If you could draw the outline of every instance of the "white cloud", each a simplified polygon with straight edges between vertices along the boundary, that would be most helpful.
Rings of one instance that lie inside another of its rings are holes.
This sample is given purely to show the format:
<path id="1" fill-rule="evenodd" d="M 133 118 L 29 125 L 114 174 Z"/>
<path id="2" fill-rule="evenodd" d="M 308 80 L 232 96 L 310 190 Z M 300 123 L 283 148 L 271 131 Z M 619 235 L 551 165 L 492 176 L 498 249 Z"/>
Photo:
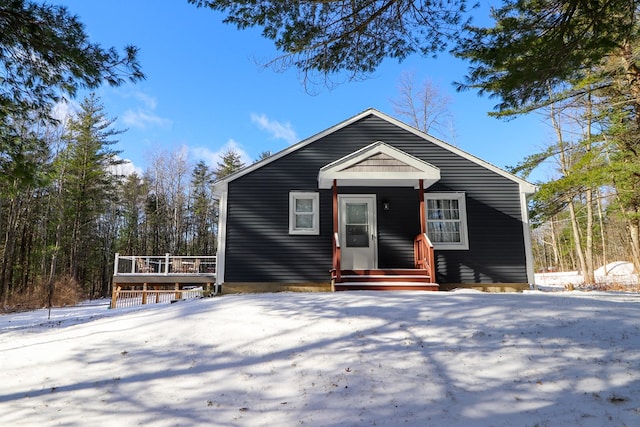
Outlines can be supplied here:
<path id="1" fill-rule="evenodd" d="M 143 102 L 147 108 L 151 110 L 155 110 L 157 106 L 157 103 L 156 98 L 139 91 L 135 91 L 137 92 L 133 93 L 133 97 Z"/>
<path id="2" fill-rule="evenodd" d="M 134 102 L 140 104 L 140 105 L 132 107 L 126 110 L 122 116 L 122 120 L 127 126 L 141 129 L 145 129 L 149 127 L 159 127 L 166 128 L 171 126 L 172 122 L 171 120 L 161 117 L 155 113 L 158 104 L 156 98 L 141 91 L 137 90 L 132 92 L 124 93 L 122 97 L 129 99 L 133 98 Z"/>
<path id="3" fill-rule="evenodd" d="M 79 108 L 79 104 L 73 100 L 67 100 L 63 101 L 60 101 L 55 104 L 52 110 L 52 117 L 60 122 L 64 123 L 71 117 L 75 115 Z"/>
<path id="4" fill-rule="evenodd" d="M 270 133 L 273 138 L 285 140 L 290 145 L 296 143 L 299 139 L 295 131 L 289 122 L 283 123 L 274 120 L 270 120 L 265 114 L 261 114 L 251 113 L 251 121 L 259 126 L 259 128 Z"/>
<path id="5" fill-rule="evenodd" d="M 127 176 L 131 175 L 135 173 L 139 176 L 143 176 L 143 170 L 139 167 L 135 166 L 131 160 L 127 159 L 123 159 L 117 156 L 116 155 L 116 160 L 122 160 L 125 162 L 117 166 L 112 166 L 108 169 L 115 175 L 122 175 Z"/>
<path id="6" fill-rule="evenodd" d="M 202 160 L 212 168 L 216 168 L 225 152 L 232 150 L 240 154 L 241 160 L 246 165 L 253 163 L 252 159 L 247 152 L 243 149 L 239 143 L 232 139 L 230 139 L 227 143 L 216 151 L 214 151 L 206 147 L 191 147 L 189 150 L 193 157 L 197 160 Z"/>
<path id="7" fill-rule="evenodd" d="M 122 119 L 125 124 L 132 127 L 143 129 L 148 126 L 169 127 L 172 123 L 170 120 L 162 118 L 151 111 L 139 108 L 136 111 L 130 110 L 125 111 Z"/>

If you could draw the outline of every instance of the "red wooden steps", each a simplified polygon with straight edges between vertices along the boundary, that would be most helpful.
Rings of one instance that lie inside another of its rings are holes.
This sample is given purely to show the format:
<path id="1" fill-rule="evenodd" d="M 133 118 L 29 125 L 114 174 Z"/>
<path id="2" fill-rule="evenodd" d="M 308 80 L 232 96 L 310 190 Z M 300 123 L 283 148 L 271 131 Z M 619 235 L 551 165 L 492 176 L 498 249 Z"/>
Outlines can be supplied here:
<path id="1" fill-rule="evenodd" d="M 440 288 L 429 275 L 428 271 L 423 269 L 376 269 L 374 270 L 341 270 L 341 282 L 335 283 L 335 290 L 423 290 L 436 291 Z"/>

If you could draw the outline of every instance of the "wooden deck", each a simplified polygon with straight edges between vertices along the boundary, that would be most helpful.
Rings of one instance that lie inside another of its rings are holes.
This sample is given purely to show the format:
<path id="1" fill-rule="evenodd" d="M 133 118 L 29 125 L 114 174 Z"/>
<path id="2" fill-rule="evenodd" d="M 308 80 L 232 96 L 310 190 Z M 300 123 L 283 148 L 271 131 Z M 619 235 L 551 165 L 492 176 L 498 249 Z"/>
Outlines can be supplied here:
<path id="1" fill-rule="evenodd" d="M 113 289 L 111 308 L 118 307 L 172 301 L 218 294 L 219 290 L 216 284 L 216 256 L 179 256 L 167 254 L 160 256 L 123 256 L 116 253 L 114 262 Z"/>
<path id="2" fill-rule="evenodd" d="M 113 276 L 113 284 L 124 284 L 139 285 L 145 283 L 149 285 L 175 284 L 177 283 L 181 285 L 204 284 L 208 283 L 212 285 L 216 283 L 216 273 L 210 273 L 182 274 L 173 273 L 166 275 L 162 274 L 144 273 L 136 274 L 122 274 Z"/>

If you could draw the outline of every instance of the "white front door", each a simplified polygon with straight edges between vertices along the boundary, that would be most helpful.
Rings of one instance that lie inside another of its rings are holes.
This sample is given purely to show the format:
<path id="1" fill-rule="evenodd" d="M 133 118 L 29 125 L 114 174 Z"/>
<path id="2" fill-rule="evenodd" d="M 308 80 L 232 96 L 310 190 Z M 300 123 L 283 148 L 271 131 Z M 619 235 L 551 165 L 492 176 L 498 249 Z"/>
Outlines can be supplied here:
<path id="1" fill-rule="evenodd" d="M 339 221 L 340 227 L 341 263 L 342 269 L 377 269 L 377 252 L 376 205 L 376 195 L 339 195 Z"/>

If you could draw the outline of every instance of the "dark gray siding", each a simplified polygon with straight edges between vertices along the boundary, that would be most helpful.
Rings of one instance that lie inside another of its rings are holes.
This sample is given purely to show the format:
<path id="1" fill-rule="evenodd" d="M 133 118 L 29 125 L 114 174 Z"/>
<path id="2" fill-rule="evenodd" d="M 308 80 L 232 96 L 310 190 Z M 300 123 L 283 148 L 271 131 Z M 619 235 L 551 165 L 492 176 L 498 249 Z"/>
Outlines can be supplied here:
<path id="1" fill-rule="evenodd" d="M 331 191 L 317 189 L 318 170 L 327 164 L 374 142 L 382 141 L 439 167 L 441 171 L 441 180 L 427 191 L 462 191 L 466 193 L 467 214 L 470 248 L 466 251 L 437 251 L 438 283 L 523 283 L 527 281 L 518 184 L 489 170 L 418 137 L 375 116 L 369 116 L 262 167 L 229 183 L 225 282 L 327 282 L 331 266 L 332 212 Z M 338 189 L 340 193 L 376 194 L 378 205 L 378 254 L 380 267 L 411 267 L 413 260 L 413 239 L 419 231 L 418 196 L 415 190 L 408 188 L 343 188 Z M 288 235 L 288 199 L 291 190 L 320 191 L 320 236 Z M 382 201 L 389 201 L 391 209 L 387 212 L 381 209 Z"/>

